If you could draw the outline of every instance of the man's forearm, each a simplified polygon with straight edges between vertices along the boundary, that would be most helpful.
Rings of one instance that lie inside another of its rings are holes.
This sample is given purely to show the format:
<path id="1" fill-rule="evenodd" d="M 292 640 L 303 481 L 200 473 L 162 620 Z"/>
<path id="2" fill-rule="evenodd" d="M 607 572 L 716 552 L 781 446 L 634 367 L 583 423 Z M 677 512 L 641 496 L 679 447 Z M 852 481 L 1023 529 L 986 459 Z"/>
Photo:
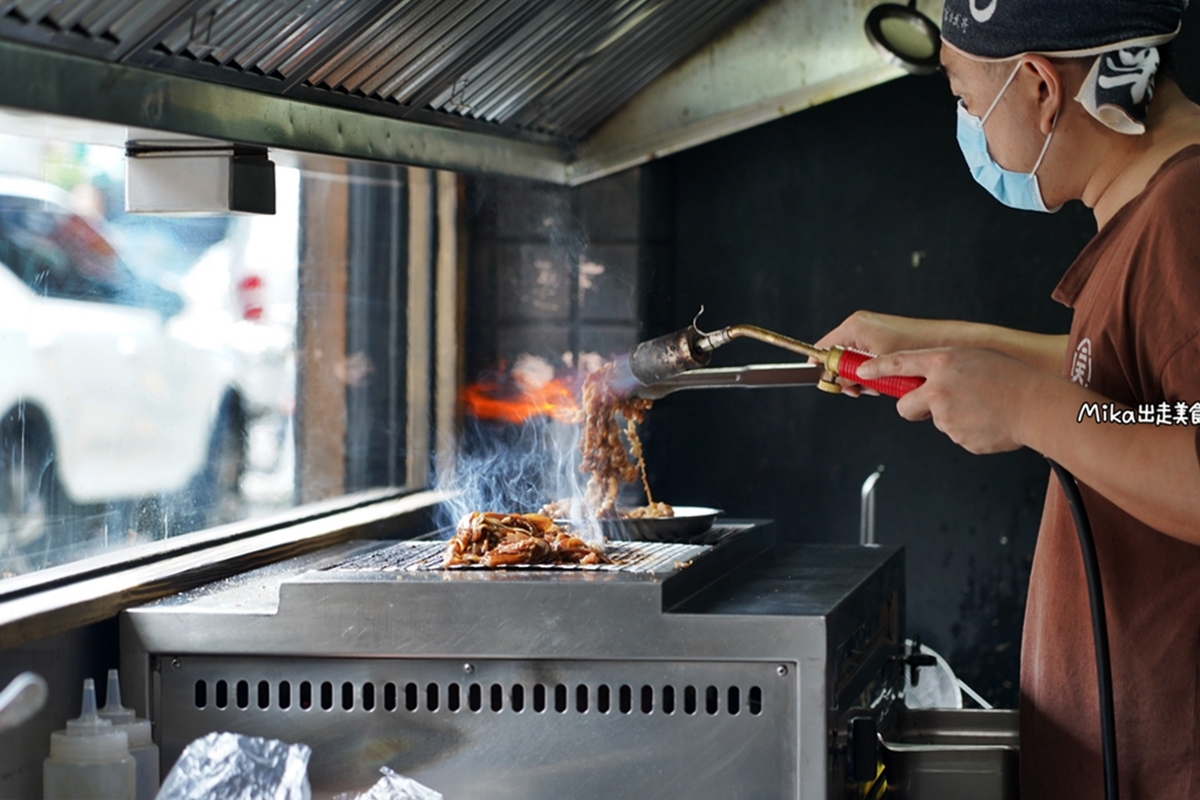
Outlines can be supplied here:
<path id="1" fill-rule="evenodd" d="M 1031 388 L 1021 412 L 1019 440 L 1060 463 L 1082 481 L 1135 518 L 1161 532 L 1193 544 L 1200 544 L 1200 463 L 1196 457 L 1196 429 L 1190 426 L 1159 426 L 1143 424 L 1098 424 L 1093 417 L 1080 419 L 1081 404 L 1111 402 L 1097 394 L 1062 379 L 1046 376 Z"/>
<path id="2" fill-rule="evenodd" d="M 936 427 L 973 454 L 1003 452 L 1025 446 L 1054 459 L 1125 512 L 1160 532 L 1193 544 L 1200 544 L 1200 464 L 1196 450 L 1196 430 L 1188 413 L 1187 424 L 1175 424 L 1175 417 L 1183 413 L 1172 406 L 1171 425 L 1137 423 L 1136 413 L 1128 425 L 1097 421 L 1100 406 L 1113 407 L 1111 399 L 999 351 L 995 337 L 982 348 L 952 347 L 896 351 L 865 362 L 858 371 L 867 381 L 895 375 L 924 376 L 926 383 L 897 400 L 896 410 L 908 420 L 932 419 Z M 1048 352 L 1050 348 L 1030 339 L 1015 338 L 1027 353 Z"/>
<path id="3" fill-rule="evenodd" d="M 935 330 L 936 340 L 930 347 L 962 346 L 992 349 L 1006 354 L 1044 372 L 1057 375 L 1061 372 L 1069 337 L 1065 335 L 1039 334 L 980 323 L 947 320 L 940 322 Z"/>

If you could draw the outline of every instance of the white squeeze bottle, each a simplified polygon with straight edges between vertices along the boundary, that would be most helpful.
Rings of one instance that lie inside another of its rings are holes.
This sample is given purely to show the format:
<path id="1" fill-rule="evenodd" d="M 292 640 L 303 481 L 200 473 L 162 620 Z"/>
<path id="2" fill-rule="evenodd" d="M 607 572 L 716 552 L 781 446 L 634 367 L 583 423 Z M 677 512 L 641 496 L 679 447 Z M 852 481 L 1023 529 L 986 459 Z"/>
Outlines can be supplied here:
<path id="1" fill-rule="evenodd" d="M 122 706 L 118 670 L 109 669 L 105 706 L 99 710 L 99 716 L 110 721 L 116 730 L 125 731 L 128 737 L 129 751 L 136 763 L 136 800 L 154 800 L 160 788 L 159 748 L 152 741 L 150 720 L 136 718 L 134 710 Z"/>
<path id="2" fill-rule="evenodd" d="M 67 729 L 51 733 L 50 756 L 43 763 L 43 793 L 45 800 L 135 800 L 135 762 L 128 749 L 128 735 L 123 731 L 114 729 L 112 723 L 98 716 L 94 681 L 89 678 L 84 681 L 81 717 L 67 721 Z"/>

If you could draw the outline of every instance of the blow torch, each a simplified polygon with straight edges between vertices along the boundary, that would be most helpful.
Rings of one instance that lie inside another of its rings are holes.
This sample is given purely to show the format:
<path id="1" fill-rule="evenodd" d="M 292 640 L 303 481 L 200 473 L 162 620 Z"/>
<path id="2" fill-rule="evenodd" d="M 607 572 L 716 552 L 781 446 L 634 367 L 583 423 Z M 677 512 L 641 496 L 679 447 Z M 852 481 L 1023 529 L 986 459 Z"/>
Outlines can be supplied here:
<path id="1" fill-rule="evenodd" d="M 637 344 L 630 350 L 628 365 L 634 379 L 643 387 L 638 393 L 658 397 L 675 388 L 703 388 L 703 380 L 679 381 L 680 376 L 708 365 L 715 350 L 736 339 L 745 337 L 816 359 L 824 371 L 815 382 L 819 389 L 833 394 L 842 391 L 836 379 L 841 377 L 884 394 L 898 398 L 923 384 L 924 377 L 893 376 L 877 379 L 864 379 L 858 376 L 859 366 L 876 356 L 859 350 L 837 346 L 823 349 L 757 326 L 737 325 L 706 333 L 699 330 L 694 322 L 686 328 Z M 767 385 L 772 381 L 755 372 L 754 383 L 732 379 L 740 370 L 700 370 L 713 373 L 714 385 Z M 779 384 L 797 385 L 811 381 L 796 380 L 797 365 L 772 365 L 780 375 Z"/>

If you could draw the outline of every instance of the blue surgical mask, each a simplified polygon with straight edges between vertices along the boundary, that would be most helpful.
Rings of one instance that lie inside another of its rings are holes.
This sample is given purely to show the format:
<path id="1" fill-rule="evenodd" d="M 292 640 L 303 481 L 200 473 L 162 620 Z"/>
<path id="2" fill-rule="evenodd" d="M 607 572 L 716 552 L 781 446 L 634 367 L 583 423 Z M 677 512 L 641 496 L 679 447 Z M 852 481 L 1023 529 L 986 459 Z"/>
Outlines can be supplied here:
<path id="1" fill-rule="evenodd" d="M 1052 213 L 1058 211 L 1061 205 L 1049 210 L 1045 205 L 1036 174 L 1047 152 L 1057 121 L 1057 112 L 1052 125 L 1052 129 L 1031 172 L 1025 173 L 1007 170 L 1000 166 L 991 156 L 988 148 L 984 125 L 1021 67 L 1019 62 L 982 118 L 971 116 L 960 99 L 958 106 L 957 140 L 974 179 L 1004 205 L 1017 209 Z"/>

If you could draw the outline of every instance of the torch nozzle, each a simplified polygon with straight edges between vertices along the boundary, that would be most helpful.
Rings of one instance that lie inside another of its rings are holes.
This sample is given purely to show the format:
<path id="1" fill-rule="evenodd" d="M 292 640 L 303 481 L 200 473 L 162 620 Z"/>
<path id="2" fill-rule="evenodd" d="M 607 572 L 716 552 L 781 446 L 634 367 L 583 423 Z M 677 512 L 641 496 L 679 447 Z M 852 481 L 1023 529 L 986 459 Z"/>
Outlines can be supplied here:
<path id="1" fill-rule="evenodd" d="M 702 334 L 693 324 L 683 329 L 635 345 L 629 352 L 629 368 L 634 378 L 644 386 L 650 386 L 677 376 L 692 369 L 706 366 L 711 360 L 711 351 L 718 345 L 710 347 L 702 346 L 701 341 L 712 334 Z"/>
<path id="2" fill-rule="evenodd" d="M 635 345 L 629 352 L 629 367 L 634 378 L 645 387 L 676 377 L 687 371 L 709 365 L 713 351 L 738 338 L 751 338 L 825 362 L 829 352 L 780 334 L 756 326 L 744 325 L 731 326 L 709 333 L 701 332 L 694 324 L 680 330 Z"/>

